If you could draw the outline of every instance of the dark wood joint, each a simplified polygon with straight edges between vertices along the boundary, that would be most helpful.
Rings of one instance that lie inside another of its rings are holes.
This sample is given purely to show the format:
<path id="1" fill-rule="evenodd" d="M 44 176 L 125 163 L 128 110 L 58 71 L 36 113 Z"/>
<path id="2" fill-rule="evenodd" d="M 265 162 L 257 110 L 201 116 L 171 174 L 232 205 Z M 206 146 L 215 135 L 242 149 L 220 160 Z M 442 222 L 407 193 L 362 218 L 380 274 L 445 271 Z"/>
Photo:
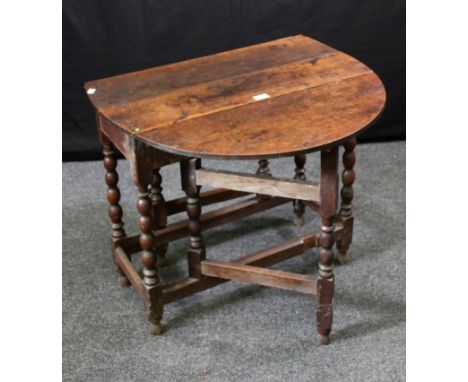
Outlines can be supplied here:
<path id="1" fill-rule="evenodd" d="M 162 287 L 158 285 L 159 286 L 146 287 L 146 297 L 143 299 L 144 303 L 144 307 L 148 317 L 150 323 L 150 327 L 149 332 L 153 335 L 158 335 L 162 334 L 165 330 L 165 326 L 161 322 L 163 316 L 164 310 Z"/>

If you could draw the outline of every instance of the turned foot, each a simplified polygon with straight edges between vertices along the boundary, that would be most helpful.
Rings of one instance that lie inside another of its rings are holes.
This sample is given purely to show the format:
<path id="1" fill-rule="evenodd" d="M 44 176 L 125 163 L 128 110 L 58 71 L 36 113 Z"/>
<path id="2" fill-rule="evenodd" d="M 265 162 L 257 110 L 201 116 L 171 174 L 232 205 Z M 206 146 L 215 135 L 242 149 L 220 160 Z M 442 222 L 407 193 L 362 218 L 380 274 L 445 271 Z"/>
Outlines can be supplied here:
<path id="1" fill-rule="evenodd" d="M 124 276 L 119 276 L 118 279 L 118 285 L 123 288 L 125 287 L 129 287 L 131 285 L 129 280 Z"/>
<path id="2" fill-rule="evenodd" d="M 325 336 L 320 334 L 319 333 L 317 337 L 318 345 L 326 345 L 330 344 L 331 340 L 330 341 L 330 336 Z"/>
<path id="3" fill-rule="evenodd" d="M 347 264 L 350 260 L 347 253 L 345 252 L 342 253 L 340 252 L 339 251 L 336 257 L 336 261 L 341 265 L 343 265 Z"/>
<path id="4" fill-rule="evenodd" d="M 295 215 L 293 219 L 293 223 L 297 226 L 303 226 L 305 224 L 304 219 L 302 216 L 299 216 Z"/>
<path id="5" fill-rule="evenodd" d="M 149 331 L 151 335 L 159 335 L 163 334 L 166 330 L 166 326 L 164 324 L 160 323 L 156 324 L 152 323 L 150 323 L 150 326 Z"/>

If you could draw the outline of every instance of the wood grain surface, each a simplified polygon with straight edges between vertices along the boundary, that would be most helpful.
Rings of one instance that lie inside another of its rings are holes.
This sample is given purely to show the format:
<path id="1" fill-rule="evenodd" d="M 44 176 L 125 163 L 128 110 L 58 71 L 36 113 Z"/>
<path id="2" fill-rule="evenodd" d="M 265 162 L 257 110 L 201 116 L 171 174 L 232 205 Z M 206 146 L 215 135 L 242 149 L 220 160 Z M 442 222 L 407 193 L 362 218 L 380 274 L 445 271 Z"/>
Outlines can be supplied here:
<path id="1" fill-rule="evenodd" d="M 217 54 L 91 82 L 85 84 L 91 102 L 106 120 L 158 149 L 186 156 L 227 158 L 265 158 L 309 152 L 340 142 L 368 127 L 382 112 L 386 99 L 384 87 L 375 73 L 354 58 L 307 37 L 299 35 Z"/>

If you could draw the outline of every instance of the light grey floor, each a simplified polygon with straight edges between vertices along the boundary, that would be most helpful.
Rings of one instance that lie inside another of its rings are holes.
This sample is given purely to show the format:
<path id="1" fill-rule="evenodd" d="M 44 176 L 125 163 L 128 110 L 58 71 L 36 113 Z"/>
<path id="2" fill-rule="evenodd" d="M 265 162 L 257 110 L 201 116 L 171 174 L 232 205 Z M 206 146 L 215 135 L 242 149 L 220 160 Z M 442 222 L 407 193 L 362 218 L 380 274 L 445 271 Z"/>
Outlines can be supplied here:
<path id="1" fill-rule="evenodd" d="M 166 306 L 164 320 L 169 330 L 160 337 L 150 337 L 141 301 L 131 288 L 122 289 L 117 286 L 109 248 L 109 226 L 101 162 L 63 163 L 63 376 L 66 381 L 402 381 L 405 377 L 405 142 L 358 145 L 357 180 L 355 186 L 355 232 L 350 264 L 336 268 L 336 283 L 332 345 L 319 347 L 315 343 L 314 299 L 299 293 L 230 282 Z M 307 225 L 299 229 L 292 224 L 292 208 L 290 204 L 205 232 L 208 258 L 231 259 L 320 227 L 319 219 L 309 210 L 306 214 Z M 126 161 L 120 161 L 118 166 L 127 233 L 136 234 L 135 189 L 132 185 Z M 184 257 L 187 242 L 184 238 L 169 246 L 170 265 L 162 270 L 162 279 L 168 281 L 186 273 Z M 276 266 L 280 269 L 313 275 L 317 273 L 316 251 L 310 250 L 305 254 Z M 172 165 L 163 169 L 165 198 L 180 196 L 178 166 Z M 270 167 L 276 176 L 292 176 L 294 165 L 292 159 L 271 160 Z M 257 164 L 251 161 L 214 163 L 205 160 L 205 165 L 254 172 Z M 310 179 L 318 178 L 318 155 L 312 153 L 308 157 L 307 174 Z M 186 218 L 181 214 L 174 219 Z"/>

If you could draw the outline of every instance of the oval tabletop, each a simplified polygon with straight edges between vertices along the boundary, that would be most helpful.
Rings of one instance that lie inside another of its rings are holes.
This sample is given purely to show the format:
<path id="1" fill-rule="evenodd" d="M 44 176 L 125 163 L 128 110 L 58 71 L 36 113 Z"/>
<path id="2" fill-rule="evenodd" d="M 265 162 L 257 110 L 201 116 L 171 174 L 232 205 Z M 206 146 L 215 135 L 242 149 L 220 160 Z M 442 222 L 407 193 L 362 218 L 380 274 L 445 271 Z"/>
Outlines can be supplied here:
<path id="1" fill-rule="evenodd" d="M 274 157 L 309 152 L 343 141 L 370 126 L 382 112 L 386 98 L 384 86 L 376 74 L 369 68 L 352 57 L 310 38 L 299 35 L 256 45 L 86 83 L 85 88 L 91 101 L 99 113 L 114 125 L 137 137 L 152 146 L 165 151 L 186 156 L 223 158 L 230 159 Z"/>

